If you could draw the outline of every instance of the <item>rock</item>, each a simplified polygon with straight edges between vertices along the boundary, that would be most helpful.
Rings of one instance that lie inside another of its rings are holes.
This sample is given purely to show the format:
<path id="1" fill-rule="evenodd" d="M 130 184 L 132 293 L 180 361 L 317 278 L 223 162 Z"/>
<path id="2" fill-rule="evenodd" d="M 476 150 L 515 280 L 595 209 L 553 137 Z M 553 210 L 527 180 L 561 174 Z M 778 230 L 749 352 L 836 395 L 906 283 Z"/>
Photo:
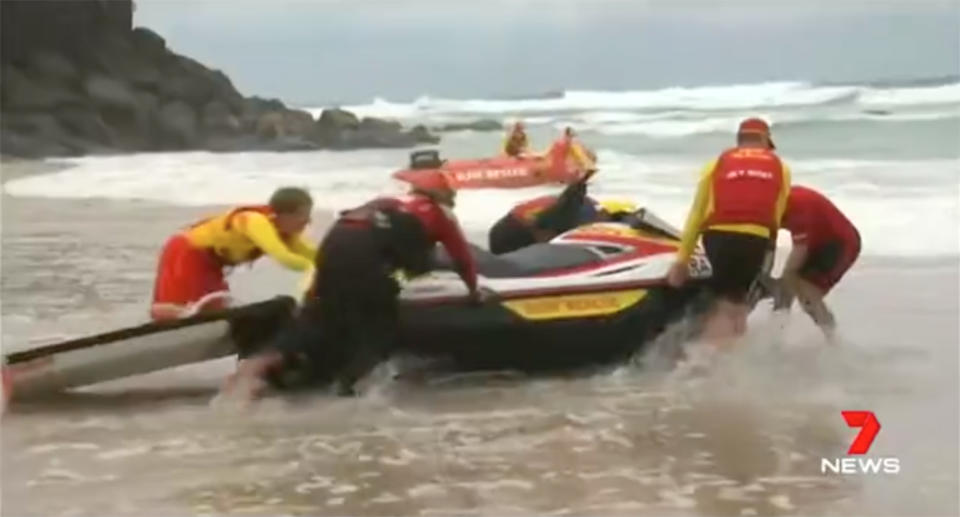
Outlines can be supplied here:
<path id="1" fill-rule="evenodd" d="M 114 132 L 105 122 L 98 111 L 88 106 L 76 106 L 61 109 L 56 113 L 56 117 L 64 129 L 73 135 L 95 143 L 106 145 L 114 145 L 116 138 Z"/>
<path id="2" fill-rule="evenodd" d="M 313 128 L 315 121 L 310 113 L 302 110 L 288 110 L 284 112 L 284 119 L 288 134 L 300 136 L 305 136 L 309 135 Z"/>
<path id="3" fill-rule="evenodd" d="M 215 73 L 193 60 L 180 56 L 169 64 L 162 71 L 162 78 L 158 87 L 158 92 L 165 101 L 181 100 L 186 102 L 195 108 L 200 109 L 215 96 L 222 86 Z"/>
<path id="4" fill-rule="evenodd" d="M 244 99 L 242 109 L 239 116 L 243 131 L 255 132 L 260 118 L 266 113 L 274 111 L 281 111 L 286 109 L 282 102 L 276 99 L 264 99 L 256 96 L 250 98 Z"/>
<path id="5" fill-rule="evenodd" d="M 350 129 L 357 129 L 360 125 L 360 121 L 356 115 L 348 111 L 337 108 L 332 109 L 324 109 L 316 123 L 318 127 L 326 129 L 333 129 L 337 130 Z"/>
<path id="6" fill-rule="evenodd" d="M 4 116 L 0 130 L 4 154 L 8 154 L 25 157 L 56 156 L 71 156 L 87 154 L 94 152 L 107 152 L 111 149 L 102 143 L 95 142 L 88 138 L 71 133 L 67 130 L 66 125 L 52 115 L 44 113 L 22 113 Z"/>
<path id="7" fill-rule="evenodd" d="M 41 137 L 53 141 L 57 141 L 67 135 L 60 123 L 52 114 L 44 113 L 18 113 L 16 114 L 7 114 L 0 122 L 5 133 L 7 131 L 33 137 Z"/>
<path id="8" fill-rule="evenodd" d="M 333 148 L 345 150 L 350 149 L 373 148 L 405 148 L 414 146 L 417 143 L 411 135 L 397 131 L 392 132 L 388 132 L 368 130 L 347 130 L 341 134 L 339 139 L 334 143 Z"/>
<path id="9" fill-rule="evenodd" d="M 241 152 L 256 151 L 273 152 L 316 150 L 321 147 L 315 143 L 298 136 L 287 137 L 266 141 L 260 139 L 253 135 L 227 136 L 219 135 L 210 138 L 205 145 L 205 149 L 216 152 Z"/>
<path id="10" fill-rule="evenodd" d="M 435 128 L 436 131 L 444 132 L 463 131 L 469 130 L 474 131 L 500 131 L 504 129 L 503 125 L 500 121 L 491 119 L 482 119 L 477 121 L 462 123 L 451 123 Z"/>
<path id="11" fill-rule="evenodd" d="M 324 147 L 335 149 L 349 148 L 346 141 L 352 133 L 358 130 L 360 126 L 360 121 L 356 115 L 348 111 L 337 108 L 324 109 L 315 124 L 309 136 L 311 140 Z"/>
<path id="12" fill-rule="evenodd" d="M 365 131 L 389 133 L 402 131 L 402 126 L 399 122 L 371 117 L 366 117 L 361 120 L 358 130 Z"/>
<path id="13" fill-rule="evenodd" d="M 356 115 L 340 108 L 325 109 L 317 120 L 307 111 L 291 109 L 275 98 L 243 97 L 226 74 L 169 50 L 163 37 L 145 27 L 132 28 L 132 2 L 128 0 L 90 0 L 73 2 L 54 2 L 56 9 L 41 2 L 4 2 L 4 43 L 15 40 L 15 45 L 4 45 L 4 59 L 0 76 L 0 113 L 4 153 L 34 157 L 127 151 L 190 149 L 286 151 L 318 149 L 399 148 L 440 141 L 424 126 L 405 129 L 399 122 L 369 117 L 360 120 Z M 30 24 L 19 23 L 29 17 Z"/>
<path id="14" fill-rule="evenodd" d="M 39 136 L 29 136 L 6 130 L 0 130 L 0 148 L 5 156 L 7 155 L 25 158 L 57 157 L 68 156 L 74 153 L 67 147 L 54 141 L 51 141 Z"/>
<path id="15" fill-rule="evenodd" d="M 30 70 L 35 77 L 45 79 L 50 82 L 63 85 L 69 85 L 79 80 L 80 74 L 76 67 L 69 61 L 61 55 L 52 51 L 41 50 L 32 54 L 30 58 Z"/>
<path id="16" fill-rule="evenodd" d="M 45 111 L 50 111 L 59 106 L 81 104 L 81 97 L 66 87 L 58 84 L 35 80 L 19 68 L 12 66 L 8 66 L 3 68 L 1 85 L 2 89 L 2 107 L 4 111 L 22 110 Z"/>
<path id="17" fill-rule="evenodd" d="M 87 94 L 94 104 L 104 107 L 126 109 L 132 112 L 137 112 L 138 101 L 132 90 L 124 83 L 115 79 L 101 75 L 94 75 L 87 78 L 84 84 L 84 88 Z"/>
<path id="18" fill-rule="evenodd" d="M 131 32 L 130 37 L 133 45 L 139 54 L 153 60 L 163 57 L 167 52 L 165 40 L 160 36 L 148 28 L 142 27 L 137 27 Z"/>
<path id="19" fill-rule="evenodd" d="M 158 94 L 165 100 L 170 101 L 181 100 L 193 106 L 202 106 L 213 96 L 213 91 L 210 84 L 195 76 L 185 75 L 180 71 L 168 70 L 163 73 L 163 77 L 158 86 Z"/>
<path id="20" fill-rule="evenodd" d="M 329 109 L 323 111 L 309 136 L 311 140 L 326 148 L 341 150 L 369 148 L 410 148 L 420 143 L 438 143 L 440 138 L 433 136 L 425 126 L 418 126 L 408 131 L 397 121 L 368 117 L 359 120 L 353 113 L 340 109 Z"/>
<path id="21" fill-rule="evenodd" d="M 206 105 L 201 114 L 201 124 L 204 130 L 208 134 L 235 134 L 239 132 L 242 127 L 238 118 L 232 114 L 228 106 L 223 102 L 219 100 L 213 100 Z"/>
<path id="22" fill-rule="evenodd" d="M 157 59 L 145 59 L 144 56 L 134 44 L 132 38 L 126 35 L 111 34 L 104 37 L 102 43 L 94 50 L 92 61 L 93 65 L 101 74 L 130 84 L 142 88 L 156 90 L 162 78 Z"/>
<path id="23" fill-rule="evenodd" d="M 162 148 L 183 149 L 196 147 L 199 137 L 197 114 L 186 102 L 177 100 L 163 104 L 160 109 L 158 122 Z"/>
<path id="24" fill-rule="evenodd" d="M 415 142 L 427 144 L 436 144 L 440 142 L 441 138 L 430 133 L 426 126 L 422 125 L 416 125 L 409 132 L 410 136 L 415 139 Z"/>
<path id="25" fill-rule="evenodd" d="M 85 89 L 92 104 L 97 107 L 104 122 L 115 131 L 116 139 L 112 142 L 123 149 L 135 150 L 144 148 L 152 135 L 148 130 L 155 119 L 154 113 L 156 108 L 148 104 L 124 82 L 101 75 L 95 75 L 87 78 L 84 84 Z"/>
<path id="26" fill-rule="evenodd" d="M 257 122 L 256 133 L 261 139 L 270 140 L 292 136 L 300 136 L 305 137 L 312 134 L 314 123 L 312 116 L 308 112 L 296 110 L 283 110 L 281 111 L 273 111 L 263 114 Z"/>

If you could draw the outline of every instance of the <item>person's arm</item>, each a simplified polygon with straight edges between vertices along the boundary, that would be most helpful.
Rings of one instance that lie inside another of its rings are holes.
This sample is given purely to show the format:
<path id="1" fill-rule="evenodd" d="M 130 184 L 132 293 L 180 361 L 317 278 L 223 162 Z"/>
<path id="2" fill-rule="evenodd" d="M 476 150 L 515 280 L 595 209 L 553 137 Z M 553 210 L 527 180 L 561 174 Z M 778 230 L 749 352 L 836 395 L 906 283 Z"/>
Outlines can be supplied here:
<path id="1" fill-rule="evenodd" d="M 291 250 L 281 239 L 273 223 L 263 214 L 251 212 L 245 212 L 237 216 L 238 227 L 259 249 L 282 265 L 290 269 L 298 271 L 307 271 L 313 268 L 313 258 L 308 258 Z"/>
<path id="2" fill-rule="evenodd" d="M 470 252 L 468 244 L 455 216 L 448 208 L 437 207 L 439 223 L 439 240 L 457 267 L 457 271 L 471 293 L 475 293 L 477 289 L 477 274 L 475 262 Z"/>
<path id="3" fill-rule="evenodd" d="M 703 222 L 707 216 L 706 212 L 711 196 L 711 186 L 713 172 L 716 166 L 716 159 L 707 164 L 702 171 L 694 199 L 685 224 L 677 257 L 678 262 L 688 262 L 696 245 Z"/>
<path id="4" fill-rule="evenodd" d="M 295 253 L 314 261 L 318 252 L 317 247 L 304 236 L 301 233 L 291 240 L 290 245 L 290 249 Z"/>
<path id="5" fill-rule="evenodd" d="M 581 145 L 576 142 L 572 143 L 570 148 L 574 158 L 583 170 L 591 170 L 595 168 L 595 164 L 594 163 L 583 149 Z"/>
<path id="6" fill-rule="evenodd" d="M 808 245 L 804 242 L 798 242 L 795 240 L 784 266 L 782 274 L 778 284 L 778 291 L 774 299 L 774 310 L 789 309 L 792 304 L 795 297 L 794 287 L 798 274 L 808 255 Z"/>
<path id="7" fill-rule="evenodd" d="M 558 233 L 566 231 L 574 227 L 577 223 L 580 210 L 584 203 L 587 189 L 585 181 L 579 181 L 569 184 L 551 205 L 538 214 L 535 218 L 533 226 L 543 231 Z"/>
<path id="8" fill-rule="evenodd" d="M 775 243 L 777 232 L 782 225 L 782 219 L 786 209 L 791 188 L 792 176 L 790 168 L 784 163 L 782 165 L 782 175 L 781 188 L 778 196 L 775 211 L 775 219 L 777 226 L 774 230 L 771 238 Z"/>

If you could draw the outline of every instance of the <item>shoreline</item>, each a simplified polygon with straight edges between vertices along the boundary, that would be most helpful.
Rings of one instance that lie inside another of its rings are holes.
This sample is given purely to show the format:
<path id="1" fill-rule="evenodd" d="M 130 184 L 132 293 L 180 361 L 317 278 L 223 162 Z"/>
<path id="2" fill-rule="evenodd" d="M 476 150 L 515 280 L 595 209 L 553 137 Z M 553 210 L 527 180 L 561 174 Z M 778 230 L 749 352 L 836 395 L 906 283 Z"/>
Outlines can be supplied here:
<path id="1" fill-rule="evenodd" d="M 97 206 L 106 207 L 105 210 L 144 210 L 157 211 L 156 216 L 166 219 L 182 219 L 182 224 L 187 224 L 195 217 L 203 216 L 217 210 L 228 209 L 233 205 L 213 203 L 198 205 L 186 205 L 151 199 L 79 198 L 50 198 L 38 196 L 17 196 L 8 194 L 5 187 L 7 182 L 30 176 L 54 173 L 76 166 L 68 163 L 52 163 L 44 159 L 26 159 L 14 158 L 10 161 L 0 160 L 0 185 L 3 189 L 2 195 L 3 205 L 14 205 L 17 213 L 27 209 L 20 205 L 33 205 L 42 206 L 48 213 L 52 208 L 61 207 L 70 213 L 76 210 L 95 210 Z M 902 255 L 882 253 L 871 253 L 869 249 L 863 249 L 857 263 L 864 261 L 869 265 L 893 265 L 906 263 L 921 265 L 935 265 L 950 264 L 960 268 L 960 248 L 953 253 L 939 253 Z M 317 231 L 318 221 L 324 228 L 332 220 L 333 214 L 324 210 L 314 210 L 315 218 L 312 235 L 319 240 L 323 233 Z M 470 239 L 485 235 L 488 228 L 465 228 Z M 10 216 L 15 221 L 18 216 L 4 208 L 0 224 Z M 777 256 L 779 258 L 789 252 L 789 247 L 779 246 Z M 485 242 L 479 244 L 485 248 Z"/>

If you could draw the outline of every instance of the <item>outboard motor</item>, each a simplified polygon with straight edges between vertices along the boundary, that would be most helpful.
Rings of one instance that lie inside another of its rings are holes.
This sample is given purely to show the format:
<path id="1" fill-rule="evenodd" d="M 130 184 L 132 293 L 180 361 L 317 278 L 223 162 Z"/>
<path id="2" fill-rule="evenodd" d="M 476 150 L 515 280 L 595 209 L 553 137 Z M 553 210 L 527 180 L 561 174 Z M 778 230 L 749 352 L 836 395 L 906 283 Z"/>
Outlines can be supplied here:
<path id="1" fill-rule="evenodd" d="M 415 151 L 410 154 L 410 169 L 418 170 L 423 169 L 433 169 L 441 167 L 444 162 L 440 158 L 439 151 L 431 149 L 429 150 L 425 150 Z"/>

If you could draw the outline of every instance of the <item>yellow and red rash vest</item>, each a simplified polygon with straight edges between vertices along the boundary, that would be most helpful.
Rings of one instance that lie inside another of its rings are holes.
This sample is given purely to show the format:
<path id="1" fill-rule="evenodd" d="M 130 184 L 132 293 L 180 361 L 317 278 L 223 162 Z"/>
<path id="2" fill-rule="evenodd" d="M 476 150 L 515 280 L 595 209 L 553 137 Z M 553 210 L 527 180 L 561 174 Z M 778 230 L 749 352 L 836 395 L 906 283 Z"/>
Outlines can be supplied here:
<path id="1" fill-rule="evenodd" d="M 248 238 L 242 230 L 236 226 L 237 216 L 244 212 L 256 212 L 271 218 L 274 214 L 272 208 L 266 205 L 252 205 L 237 207 L 224 214 L 200 221 L 191 226 L 185 231 L 185 235 L 191 243 L 198 247 L 209 249 L 224 265 L 235 265 L 255 261 L 263 255 L 264 251 Z M 280 235 L 281 241 L 289 246 L 293 237 Z"/>
<path id="2" fill-rule="evenodd" d="M 779 225 L 777 210 L 778 200 L 782 191 L 784 178 L 784 167 L 779 157 L 774 153 L 764 149 L 746 148 L 734 148 L 726 151 L 718 158 L 712 177 L 713 209 L 705 221 L 705 227 L 735 224 L 752 224 L 768 228 L 773 236 Z"/>
<path id="3" fill-rule="evenodd" d="M 510 213 L 513 217 L 526 223 L 532 223 L 537 215 L 553 205 L 557 200 L 557 196 L 553 195 L 546 195 L 523 202 L 511 209 Z"/>

